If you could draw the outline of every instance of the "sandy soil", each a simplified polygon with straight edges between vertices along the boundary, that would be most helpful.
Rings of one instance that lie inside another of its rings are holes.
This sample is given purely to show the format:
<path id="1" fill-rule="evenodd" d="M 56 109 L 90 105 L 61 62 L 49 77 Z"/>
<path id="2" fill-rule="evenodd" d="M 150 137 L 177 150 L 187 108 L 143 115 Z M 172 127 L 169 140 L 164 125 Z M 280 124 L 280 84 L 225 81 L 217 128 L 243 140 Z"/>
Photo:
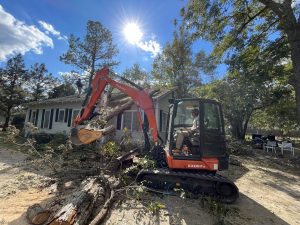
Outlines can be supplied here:
<path id="1" fill-rule="evenodd" d="M 288 158 L 277 158 L 270 153 L 265 153 L 258 149 L 254 156 L 242 157 L 232 157 L 242 164 L 238 166 L 231 165 L 230 170 L 222 173 L 235 181 L 240 191 L 240 197 L 236 203 L 231 205 L 226 205 L 193 199 L 186 199 L 173 196 L 160 196 L 153 194 L 143 194 L 142 201 L 126 198 L 110 212 L 110 217 L 103 223 L 107 225 L 124 225 L 145 224 L 149 225 L 153 224 L 166 225 L 191 225 L 202 224 L 206 225 L 221 224 L 300 224 L 300 187 L 299 164 L 291 164 Z M 49 189 L 45 187 L 50 178 L 48 176 L 46 171 L 39 169 L 39 165 L 34 165 L 32 161 L 26 160 L 26 155 L 16 150 L 13 150 L 8 147 L 0 147 L 0 225 L 6 224 L 27 225 L 25 214 L 27 207 L 37 203 L 41 203 L 50 198 Z"/>

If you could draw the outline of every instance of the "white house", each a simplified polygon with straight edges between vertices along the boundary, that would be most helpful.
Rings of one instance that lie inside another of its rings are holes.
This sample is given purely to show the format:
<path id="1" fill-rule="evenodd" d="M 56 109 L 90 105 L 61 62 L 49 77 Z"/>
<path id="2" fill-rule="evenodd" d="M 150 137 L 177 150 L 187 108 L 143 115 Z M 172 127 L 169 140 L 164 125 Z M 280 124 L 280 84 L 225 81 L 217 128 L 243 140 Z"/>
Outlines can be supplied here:
<path id="1" fill-rule="evenodd" d="M 73 119 L 76 117 L 80 110 L 84 97 L 73 96 L 63 97 L 32 102 L 26 104 L 27 110 L 25 122 L 31 122 L 38 127 L 41 132 L 54 134 L 55 133 L 60 133 L 69 134 L 72 124 Z M 116 129 L 116 136 L 117 138 L 121 136 L 123 128 L 127 127 L 131 132 L 134 138 L 142 138 L 143 134 L 140 128 L 137 117 L 137 108 L 135 104 L 130 108 L 109 121 L 109 123 L 115 125 Z M 173 97 L 173 90 L 159 90 L 153 97 L 155 111 L 155 115 L 160 136 L 164 139 L 167 121 L 169 104 L 169 99 Z M 125 95 L 120 93 L 113 93 L 111 99 L 110 104 L 113 105 L 118 104 L 121 98 L 129 98 Z"/>

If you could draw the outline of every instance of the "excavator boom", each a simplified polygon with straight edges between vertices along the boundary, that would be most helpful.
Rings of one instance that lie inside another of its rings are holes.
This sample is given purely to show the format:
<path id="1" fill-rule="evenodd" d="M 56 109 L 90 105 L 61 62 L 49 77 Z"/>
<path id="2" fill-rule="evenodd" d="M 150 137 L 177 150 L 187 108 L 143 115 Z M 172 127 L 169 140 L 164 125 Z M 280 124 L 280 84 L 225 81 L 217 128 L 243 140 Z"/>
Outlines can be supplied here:
<path id="1" fill-rule="evenodd" d="M 110 85 L 131 97 L 134 102 L 138 108 L 142 109 L 146 114 L 151 131 L 154 142 L 158 143 L 158 134 L 156 121 L 155 116 L 153 103 L 152 99 L 150 95 L 146 90 L 134 88 L 130 86 L 118 82 L 114 80 L 109 77 L 109 69 L 106 67 L 97 72 L 91 83 L 91 93 L 89 98 L 87 104 L 83 106 L 80 112 L 76 118 L 73 123 L 73 128 L 71 132 L 71 139 L 74 144 L 87 144 L 93 142 L 99 138 L 104 134 L 101 131 L 84 129 L 77 130 L 77 125 L 81 124 L 84 121 L 89 119 L 93 113 L 95 106 L 103 93 L 106 86 Z"/>

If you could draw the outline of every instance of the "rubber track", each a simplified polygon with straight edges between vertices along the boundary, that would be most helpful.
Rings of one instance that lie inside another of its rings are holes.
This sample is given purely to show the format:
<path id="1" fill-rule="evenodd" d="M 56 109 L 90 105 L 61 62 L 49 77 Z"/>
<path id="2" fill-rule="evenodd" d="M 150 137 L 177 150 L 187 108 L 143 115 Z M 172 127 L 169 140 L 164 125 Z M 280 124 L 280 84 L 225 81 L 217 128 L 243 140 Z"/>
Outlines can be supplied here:
<path id="1" fill-rule="evenodd" d="M 202 194 L 208 195 L 219 201 L 226 203 L 232 203 L 236 201 L 236 200 L 239 196 L 239 192 L 237 187 L 233 182 L 222 176 L 217 174 L 214 175 L 210 173 L 183 172 L 181 171 L 171 171 L 167 169 L 156 169 L 152 170 L 141 170 L 137 176 L 137 181 L 140 182 L 144 180 L 146 181 L 150 181 L 149 176 L 153 176 L 154 179 L 157 180 L 159 179 L 162 182 L 164 182 L 164 177 L 172 178 L 173 176 L 174 184 L 181 181 L 176 181 L 176 179 L 184 179 L 182 180 L 189 178 L 194 179 L 198 181 L 205 182 L 207 184 L 212 186 L 210 191 Z M 233 192 L 230 196 L 224 196 L 220 194 L 217 190 L 218 185 L 219 186 L 223 184 L 225 184 L 231 187 L 232 188 Z M 148 175 L 148 179 L 142 179 L 146 176 Z M 192 194 L 199 195 L 198 193 L 196 194 L 194 193 Z M 144 186 L 148 186 L 147 184 Z M 196 183 L 199 184 L 198 182 Z M 188 184 L 191 185 L 193 184 Z"/>

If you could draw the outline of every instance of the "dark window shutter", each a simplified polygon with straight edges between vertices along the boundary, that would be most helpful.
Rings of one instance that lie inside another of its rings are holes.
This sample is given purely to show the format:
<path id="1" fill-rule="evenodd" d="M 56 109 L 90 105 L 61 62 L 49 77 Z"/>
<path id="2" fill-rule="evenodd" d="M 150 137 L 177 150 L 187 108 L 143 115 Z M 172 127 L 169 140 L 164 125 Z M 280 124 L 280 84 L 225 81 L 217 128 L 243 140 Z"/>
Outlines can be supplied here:
<path id="1" fill-rule="evenodd" d="M 163 112 L 164 111 L 160 110 L 159 121 L 159 131 L 162 131 L 162 124 L 163 120 L 162 122 L 162 116 Z"/>
<path id="2" fill-rule="evenodd" d="M 52 129 L 52 125 L 53 119 L 54 109 L 51 109 L 50 115 L 49 128 L 50 129 Z"/>
<path id="3" fill-rule="evenodd" d="M 39 113 L 39 109 L 36 110 L 36 116 L 35 125 L 36 127 L 38 123 Z"/>
<path id="4" fill-rule="evenodd" d="M 41 124 L 41 128 L 43 128 L 44 119 L 45 113 L 45 109 L 43 109 L 42 112 Z"/>
<path id="5" fill-rule="evenodd" d="M 28 122 L 30 122 L 31 118 L 32 110 L 30 108 L 29 113 Z"/>
<path id="6" fill-rule="evenodd" d="M 149 124 L 148 119 L 146 113 L 144 113 L 144 122 L 146 129 L 147 133 L 149 130 Z"/>
<path id="7" fill-rule="evenodd" d="M 58 120 L 59 108 L 57 108 L 56 111 L 55 118 L 55 122 L 59 121 Z"/>
<path id="8" fill-rule="evenodd" d="M 67 122 L 69 109 L 67 108 L 65 109 L 65 113 L 64 122 L 66 123 Z"/>
<path id="9" fill-rule="evenodd" d="M 117 117 L 117 130 L 121 130 L 122 117 L 122 113 L 119 113 Z"/>
<path id="10" fill-rule="evenodd" d="M 69 113 L 68 118 L 68 122 L 67 126 L 70 127 L 71 126 L 72 114 L 72 109 L 69 109 L 68 115 Z"/>

